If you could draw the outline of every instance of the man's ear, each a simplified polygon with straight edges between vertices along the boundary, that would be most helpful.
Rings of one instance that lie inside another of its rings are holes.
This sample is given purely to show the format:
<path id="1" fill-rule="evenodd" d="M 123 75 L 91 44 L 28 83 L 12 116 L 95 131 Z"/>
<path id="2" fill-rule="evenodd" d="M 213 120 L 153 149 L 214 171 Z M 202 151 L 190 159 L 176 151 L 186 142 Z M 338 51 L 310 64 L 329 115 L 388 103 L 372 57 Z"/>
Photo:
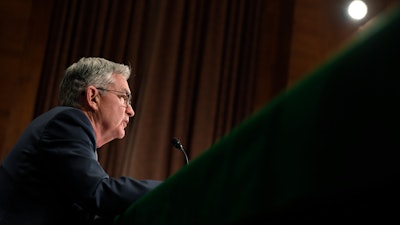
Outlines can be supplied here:
<path id="1" fill-rule="evenodd" d="M 100 96 L 99 96 L 100 94 L 97 88 L 93 86 L 89 86 L 86 88 L 86 92 L 85 99 L 86 103 L 89 107 L 91 109 L 97 111 L 99 107 Z"/>

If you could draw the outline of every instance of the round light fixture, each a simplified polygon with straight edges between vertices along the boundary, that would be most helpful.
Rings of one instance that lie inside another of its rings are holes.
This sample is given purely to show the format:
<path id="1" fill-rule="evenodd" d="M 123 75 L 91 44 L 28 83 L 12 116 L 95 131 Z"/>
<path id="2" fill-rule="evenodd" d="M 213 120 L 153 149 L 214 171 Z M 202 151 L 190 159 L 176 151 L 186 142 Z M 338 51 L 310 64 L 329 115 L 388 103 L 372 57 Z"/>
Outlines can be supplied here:
<path id="1" fill-rule="evenodd" d="M 367 6 L 363 1 L 359 0 L 355 0 L 351 2 L 348 7 L 348 13 L 350 16 L 352 18 L 356 20 L 360 20 L 364 18 L 366 15 L 368 10 Z"/>

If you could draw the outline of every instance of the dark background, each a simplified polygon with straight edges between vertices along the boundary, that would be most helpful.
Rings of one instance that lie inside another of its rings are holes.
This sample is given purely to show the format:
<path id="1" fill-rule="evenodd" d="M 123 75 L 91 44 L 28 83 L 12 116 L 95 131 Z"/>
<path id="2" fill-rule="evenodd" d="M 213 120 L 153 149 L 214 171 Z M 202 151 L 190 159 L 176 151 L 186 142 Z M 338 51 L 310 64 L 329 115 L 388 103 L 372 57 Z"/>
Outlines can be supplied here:
<path id="1" fill-rule="evenodd" d="M 58 84 L 66 67 L 83 56 L 98 56 L 133 66 L 135 75 L 129 81 L 134 94 L 135 121 L 128 128 L 126 138 L 109 143 L 100 149 L 100 161 L 109 173 L 114 176 L 127 175 L 142 178 L 165 179 L 181 168 L 184 162 L 181 153 L 172 149 L 169 143 L 171 137 L 176 136 L 180 138 L 192 161 L 235 126 L 265 105 L 281 92 L 290 87 L 321 63 L 343 47 L 377 15 L 386 11 L 396 0 L 373 0 L 365 1 L 369 6 L 369 15 L 362 21 L 352 21 L 346 14 L 346 8 L 350 1 L 341 0 L 331 1 L 309 0 L 217 0 L 131 0 L 102 1 L 80 0 L 65 1 L 57 0 L 0 0 L 0 7 L 0 99 L 0 161 L 6 156 L 19 136 L 32 119 L 57 104 Z"/>

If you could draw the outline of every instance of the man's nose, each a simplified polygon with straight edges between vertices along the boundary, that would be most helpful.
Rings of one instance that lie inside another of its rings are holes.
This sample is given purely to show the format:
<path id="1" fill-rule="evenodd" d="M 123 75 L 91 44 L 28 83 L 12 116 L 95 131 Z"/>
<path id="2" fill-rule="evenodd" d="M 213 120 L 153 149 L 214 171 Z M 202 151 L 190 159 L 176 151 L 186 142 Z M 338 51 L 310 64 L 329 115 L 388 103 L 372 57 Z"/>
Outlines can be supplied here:
<path id="1" fill-rule="evenodd" d="M 129 117 L 133 117 L 135 115 L 135 111 L 134 111 L 132 106 L 130 105 L 129 104 L 127 108 L 126 106 L 126 113 L 127 113 Z"/>

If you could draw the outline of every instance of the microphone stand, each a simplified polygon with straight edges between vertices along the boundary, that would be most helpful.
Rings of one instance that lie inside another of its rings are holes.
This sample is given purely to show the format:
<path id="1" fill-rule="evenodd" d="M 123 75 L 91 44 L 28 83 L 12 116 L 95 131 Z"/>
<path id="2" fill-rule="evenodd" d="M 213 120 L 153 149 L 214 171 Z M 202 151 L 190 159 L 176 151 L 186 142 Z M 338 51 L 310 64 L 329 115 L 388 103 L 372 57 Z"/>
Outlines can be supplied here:
<path id="1" fill-rule="evenodd" d="M 188 157 L 179 139 L 174 137 L 174 138 L 171 139 L 171 143 L 174 147 L 182 152 L 185 158 L 186 165 L 190 164 L 189 163 Z"/>

